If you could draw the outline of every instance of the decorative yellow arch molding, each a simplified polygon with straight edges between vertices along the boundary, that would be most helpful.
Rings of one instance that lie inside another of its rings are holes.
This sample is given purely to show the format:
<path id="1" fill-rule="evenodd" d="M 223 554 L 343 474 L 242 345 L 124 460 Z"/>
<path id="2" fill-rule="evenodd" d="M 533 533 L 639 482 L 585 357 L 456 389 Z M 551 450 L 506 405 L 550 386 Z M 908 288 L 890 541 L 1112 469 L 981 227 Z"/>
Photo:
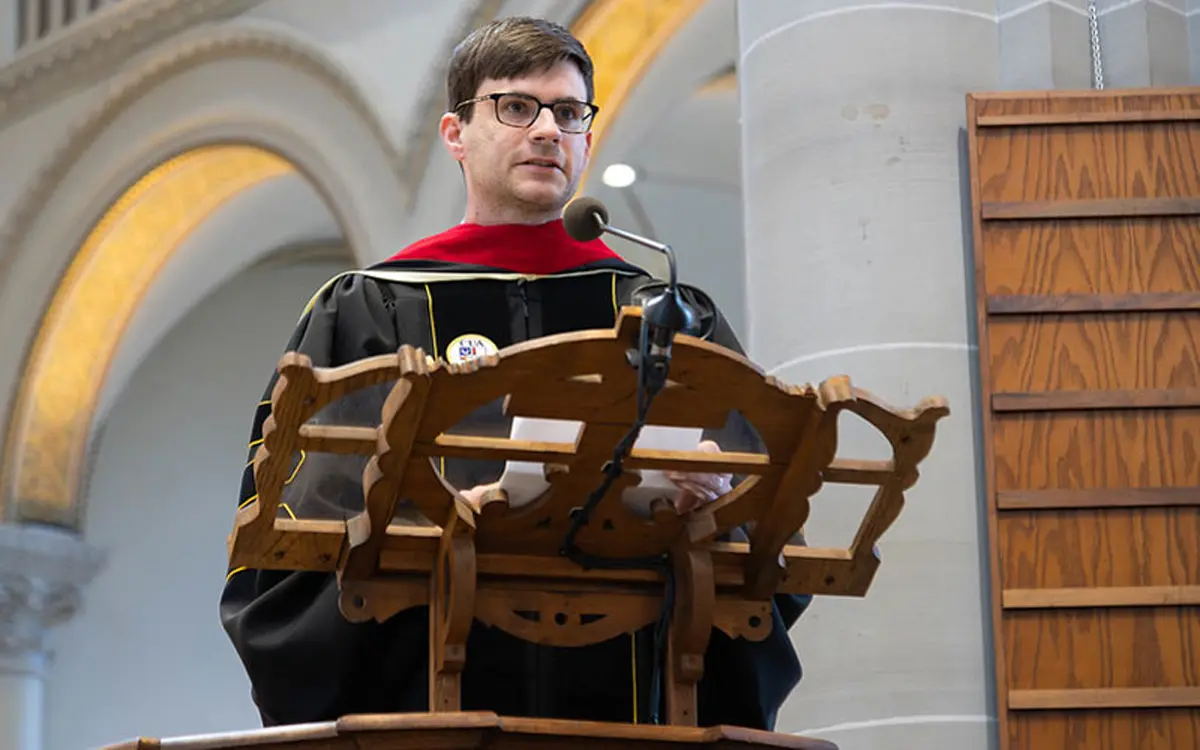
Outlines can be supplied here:
<path id="1" fill-rule="evenodd" d="M 216 146 L 193 150 L 170 160 L 147 173 L 111 206 L 87 237 L 68 268 L 40 326 L 26 366 L 9 435 L 13 438 L 8 455 L 11 496 L 16 500 L 16 519 L 77 528 L 82 518 L 76 497 L 84 467 L 88 438 L 103 380 L 127 325 L 160 270 L 181 243 L 220 206 L 249 187 L 294 170 L 289 161 L 256 147 Z"/>
<path id="2" fill-rule="evenodd" d="M 88 442 L 101 385 L 127 325 L 160 270 L 181 243 L 221 205 L 252 186 L 294 170 L 288 161 L 264 150 L 246 146 L 215 146 L 195 150 L 170 160 L 145 175 L 117 201 L 92 230 L 68 268 L 42 322 L 28 359 L 8 435 L 10 439 L 3 475 L 6 493 L 17 505 L 0 516 L 78 529 L 83 516 L 79 493 Z M 650 63 L 705 0 L 594 0 L 571 26 L 596 62 L 596 100 L 602 103 L 604 116 L 598 120 L 593 137 L 595 147 Z"/>
<path id="3" fill-rule="evenodd" d="M 649 66 L 678 31 L 703 5 L 706 0 L 596 0 L 589 4 L 572 27 L 572 33 L 585 45 L 595 65 L 595 100 L 602 108 L 593 130 L 593 151 L 598 149 L 610 124 L 619 116 L 622 106 Z"/>

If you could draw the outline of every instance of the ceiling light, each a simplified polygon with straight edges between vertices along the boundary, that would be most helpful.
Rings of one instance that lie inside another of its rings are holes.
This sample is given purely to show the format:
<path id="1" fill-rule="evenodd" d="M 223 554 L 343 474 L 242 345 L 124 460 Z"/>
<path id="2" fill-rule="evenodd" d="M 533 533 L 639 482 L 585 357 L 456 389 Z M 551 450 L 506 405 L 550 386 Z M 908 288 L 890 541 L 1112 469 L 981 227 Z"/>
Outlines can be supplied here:
<path id="1" fill-rule="evenodd" d="M 631 166 L 624 164 L 612 164 L 605 168 L 602 177 L 603 183 L 609 187 L 620 188 L 628 187 L 634 183 L 637 177 L 636 171 Z"/>

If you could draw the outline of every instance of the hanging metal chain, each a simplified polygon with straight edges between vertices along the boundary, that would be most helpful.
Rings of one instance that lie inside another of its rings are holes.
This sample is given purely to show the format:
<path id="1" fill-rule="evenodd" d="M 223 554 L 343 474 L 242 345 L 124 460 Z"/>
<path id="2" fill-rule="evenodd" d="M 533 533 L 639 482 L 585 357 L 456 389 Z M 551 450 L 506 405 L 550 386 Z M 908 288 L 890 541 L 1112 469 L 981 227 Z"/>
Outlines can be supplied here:
<path id="1" fill-rule="evenodd" d="M 1098 89 L 1104 89 L 1104 84 L 1101 54 L 1101 42 L 1099 30 L 1099 17 L 1096 0 L 1088 0 L 1088 8 L 1093 75 L 1093 88 Z"/>

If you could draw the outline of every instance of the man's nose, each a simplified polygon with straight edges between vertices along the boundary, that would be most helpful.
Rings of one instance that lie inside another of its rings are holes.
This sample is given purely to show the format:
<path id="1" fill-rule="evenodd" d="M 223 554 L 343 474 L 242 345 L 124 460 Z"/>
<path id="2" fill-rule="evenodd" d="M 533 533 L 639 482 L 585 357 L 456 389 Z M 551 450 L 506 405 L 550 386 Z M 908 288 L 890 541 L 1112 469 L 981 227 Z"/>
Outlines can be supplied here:
<path id="1" fill-rule="evenodd" d="M 533 123 L 530 127 L 531 137 L 537 140 L 552 140 L 556 142 L 560 139 L 561 133 L 554 118 L 554 114 L 552 110 L 548 109 L 542 109 Z"/>

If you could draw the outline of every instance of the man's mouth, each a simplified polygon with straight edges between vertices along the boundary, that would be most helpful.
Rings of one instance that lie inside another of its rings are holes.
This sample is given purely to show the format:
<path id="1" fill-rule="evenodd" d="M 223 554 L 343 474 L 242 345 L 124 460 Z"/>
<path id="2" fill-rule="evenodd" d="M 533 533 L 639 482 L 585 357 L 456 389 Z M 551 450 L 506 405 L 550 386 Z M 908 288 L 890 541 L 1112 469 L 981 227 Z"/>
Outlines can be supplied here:
<path id="1" fill-rule="evenodd" d="M 522 162 L 523 165 L 535 166 L 544 168 L 561 169 L 560 165 L 552 159 L 537 159 L 536 158 Z"/>

